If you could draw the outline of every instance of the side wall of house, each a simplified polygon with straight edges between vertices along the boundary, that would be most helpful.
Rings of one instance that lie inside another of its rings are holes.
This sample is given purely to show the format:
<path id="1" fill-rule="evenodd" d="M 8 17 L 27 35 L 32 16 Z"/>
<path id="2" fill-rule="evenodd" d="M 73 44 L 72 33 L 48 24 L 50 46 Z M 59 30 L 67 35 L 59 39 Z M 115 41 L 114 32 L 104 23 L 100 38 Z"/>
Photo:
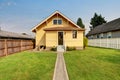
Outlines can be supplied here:
<path id="1" fill-rule="evenodd" d="M 73 38 L 72 33 L 72 31 L 65 31 L 64 39 L 65 43 L 64 45 L 67 46 L 72 47 L 76 47 L 78 49 L 83 49 L 83 31 L 77 31 L 77 38 Z"/>
<path id="2" fill-rule="evenodd" d="M 78 31 L 77 34 L 77 38 L 74 39 L 72 35 L 72 31 L 63 31 L 63 42 L 65 43 L 62 43 L 66 46 L 70 47 L 74 47 L 78 49 L 83 49 L 83 31 Z M 58 31 L 46 31 L 46 46 L 48 50 L 49 48 L 58 46 Z"/>
<path id="3" fill-rule="evenodd" d="M 46 38 L 46 35 L 44 30 L 42 29 L 47 25 L 45 23 L 43 24 L 38 28 L 36 30 L 36 46 L 45 45 L 46 43 L 45 44 L 46 40 L 45 42 Z"/>
<path id="4" fill-rule="evenodd" d="M 112 38 L 120 38 L 120 31 L 115 31 L 113 32 L 112 33 Z"/>
<path id="5" fill-rule="evenodd" d="M 57 31 L 46 31 L 46 45 L 47 49 L 48 49 L 52 47 L 56 47 L 57 45 Z"/>
<path id="6" fill-rule="evenodd" d="M 111 38 L 120 38 L 120 31 L 112 31 L 111 34 Z M 95 35 L 88 36 L 88 39 L 98 39 L 102 37 L 97 38 L 97 34 Z M 108 38 L 108 33 L 107 35 L 108 32 L 104 33 L 103 34 L 103 38 Z M 100 34 L 99 35 L 100 37 Z M 92 36 L 92 37 L 91 38 L 91 36 Z"/>

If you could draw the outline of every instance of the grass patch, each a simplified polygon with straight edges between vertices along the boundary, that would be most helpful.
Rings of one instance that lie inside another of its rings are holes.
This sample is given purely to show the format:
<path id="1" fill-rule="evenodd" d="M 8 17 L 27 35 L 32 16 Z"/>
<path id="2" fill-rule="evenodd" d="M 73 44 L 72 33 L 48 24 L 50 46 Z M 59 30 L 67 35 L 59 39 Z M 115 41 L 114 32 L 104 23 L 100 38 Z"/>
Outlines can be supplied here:
<path id="1" fill-rule="evenodd" d="M 109 49 L 97 48 L 91 47 L 87 47 L 86 50 L 78 51 L 74 51 L 66 52 L 66 54 L 64 54 L 65 59 L 68 72 L 68 73 L 70 80 L 120 80 L 120 50 Z"/>
<path id="2" fill-rule="evenodd" d="M 52 80 L 54 69 L 55 62 L 56 58 L 56 54 L 51 52 L 32 52 L 24 51 L 26 52 L 22 52 L 18 54 L 17 53 L 12 55 L 10 55 L 6 57 L 1 57 L 0 60 L 0 80 Z"/>

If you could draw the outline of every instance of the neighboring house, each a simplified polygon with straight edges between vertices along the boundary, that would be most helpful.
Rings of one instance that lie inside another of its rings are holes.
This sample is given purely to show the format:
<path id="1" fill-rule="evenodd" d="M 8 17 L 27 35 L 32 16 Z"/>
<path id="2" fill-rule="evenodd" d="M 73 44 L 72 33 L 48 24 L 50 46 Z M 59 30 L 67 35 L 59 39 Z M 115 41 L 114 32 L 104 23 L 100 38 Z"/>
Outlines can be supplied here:
<path id="1" fill-rule="evenodd" d="M 24 33 L 20 34 L 12 32 L 11 32 L 0 30 L 0 56 L 5 56 L 6 54 L 6 56 L 13 53 L 20 52 L 26 50 L 30 50 L 34 48 L 34 37 L 33 37 L 29 35 Z"/>
<path id="2" fill-rule="evenodd" d="M 111 48 L 120 49 L 120 18 L 119 18 L 117 19 L 116 19 L 107 23 L 100 25 L 96 27 L 92 30 L 85 36 L 87 36 L 89 40 L 88 41 L 88 45 L 91 46 L 103 47 L 107 48 Z"/>
<path id="3" fill-rule="evenodd" d="M 75 47 L 77 49 L 83 49 L 83 35 L 84 29 L 81 28 L 68 18 L 58 11 L 56 11 L 44 20 L 41 22 L 36 26 L 32 29 L 33 30 L 31 31 L 36 33 L 36 48 L 38 49 L 43 47 L 47 49 L 48 50 L 52 48 L 53 47 L 64 47 L 64 51 L 66 46 L 71 47 Z"/>
<path id="4" fill-rule="evenodd" d="M 23 33 L 24 34 L 20 34 L 12 32 L 11 32 L 0 30 L 0 39 L 16 39 L 27 40 L 31 40 L 35 38 L 30 35 Z"/>
<path id="5" fill-rule="evenodd" d="M 93 30 L 89 31 L 89 33 L 87 35 L 88 39 L 94 39 L 107 38 L 120 38 L 120 18 L 116 19 L 107 23 L 105 23 L 94 28 Z"/>

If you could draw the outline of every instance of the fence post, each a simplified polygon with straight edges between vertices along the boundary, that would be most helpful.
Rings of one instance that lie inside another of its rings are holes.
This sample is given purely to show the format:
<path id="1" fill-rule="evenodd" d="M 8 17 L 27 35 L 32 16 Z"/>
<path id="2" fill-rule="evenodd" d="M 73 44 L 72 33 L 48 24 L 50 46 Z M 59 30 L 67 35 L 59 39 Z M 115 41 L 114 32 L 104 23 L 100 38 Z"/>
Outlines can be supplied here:
<path id="1" fill-rule="evenodd" d="M 116 43 L 117 41 L 116 47 L 117 45 L 117 49 L 120 49 L 118 47 L 119 43 L 118 42 L 118 38 L 115 39 L 117 39 Z"/>
<path id="2" fill-rule="evenodd" d="M 22 40 L 20 40 L 20 51 L 22 51 Z"/>
<path id="3" fill-rule="evenodd" d="M 108 37 L 106 42 L 107 44 L 107 49 L 108 47 L 108 42 L 109 44 Z"/>
<path id="4" fill-rule="evenodd" d="M 118 49 L 120 49 L 120 39 L 118 37 Z"/>
<path id="5" fill-rule="evenodd" d="M 100 39 L 100 48 L 101 46 L 101 37 Z"/>
<path id="6" fill-rule="evenodd" d="M 7 40 L 7 39 L 4 40 L 5 44 L 4 42 L 5 49 L 4 53 L 7 57 L 8 51 Z"/>
<path id="7" fill-rule="evenodd" d="M 12 40 L 11 39 L 12 47 L 12 53 L 14 53 L 14 45 L 15 43 L 14 42 L 16 41 Z"/>

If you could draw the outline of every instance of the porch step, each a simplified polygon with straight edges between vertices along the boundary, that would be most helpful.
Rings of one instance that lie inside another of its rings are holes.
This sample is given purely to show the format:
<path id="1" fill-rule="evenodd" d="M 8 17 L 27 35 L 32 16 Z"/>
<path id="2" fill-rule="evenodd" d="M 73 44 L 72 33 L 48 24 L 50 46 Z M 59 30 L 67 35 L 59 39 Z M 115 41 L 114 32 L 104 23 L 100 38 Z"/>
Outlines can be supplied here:
<path id="1" fill-rule="evenodd" d="M 57 48 L 57 52 L 64 52 L 65 50 L 65 46 L 61 45 L 58 45 Z"/>

